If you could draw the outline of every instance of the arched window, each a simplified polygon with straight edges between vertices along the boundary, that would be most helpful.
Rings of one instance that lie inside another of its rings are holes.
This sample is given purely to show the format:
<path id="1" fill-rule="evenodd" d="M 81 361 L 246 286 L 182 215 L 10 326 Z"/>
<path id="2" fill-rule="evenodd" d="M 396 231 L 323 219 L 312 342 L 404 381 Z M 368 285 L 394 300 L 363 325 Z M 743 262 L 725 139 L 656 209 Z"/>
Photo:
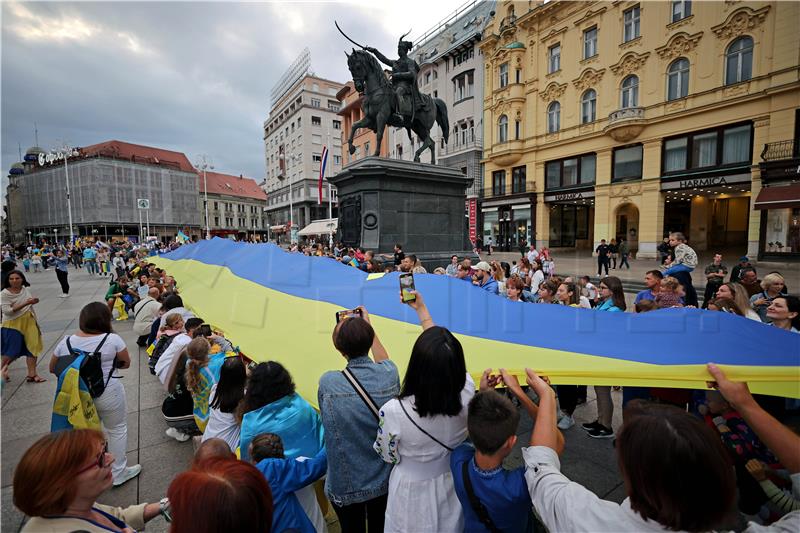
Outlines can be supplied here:
<path id="1" fill-rule="evenodd" d="M 508 141 L 508 119 L 506 115 L 501 115 L 498 122 L 499 128 L 499 142 L 504 143 Z"/>
<path id="2" fill-rule="evenodd" d="M 621 86 L 621 108 L 629 108 L 638 107 L 638 103 L 639 81 L 637 76 L 631 75 L 624 79 Z"/>
<path id="3" fill-rule="evenodd" d="M 583 94 L 581 98 L 581 123 L 585 124 L 593 122 L 596 120 L 596 91 L 593 89 L 588 89 Z"/>
<path id="4" fill-rule="evenodd" d="M 727 49 L 726 54 L 726 73 L 725 84 L 729 85 L 749 80 L 752 76 L 753 41 L 752 38 L 745 36 L 737 39 L 732 42 Z"/>
<path id="5" fill-rule="evenodd" d="M 670 101 L 688 96 L 689 61 L 684 58 L 680 58 L 672 62 L 668 68 L 668 90 L 667 99 Z"/>
<path id="6" fill-rule="evenodd" d="M 553 133 L 560 131 L 560 104 L 558 101 L 554 101 L 548 106 L 547 111 L 547 133 Z"/>

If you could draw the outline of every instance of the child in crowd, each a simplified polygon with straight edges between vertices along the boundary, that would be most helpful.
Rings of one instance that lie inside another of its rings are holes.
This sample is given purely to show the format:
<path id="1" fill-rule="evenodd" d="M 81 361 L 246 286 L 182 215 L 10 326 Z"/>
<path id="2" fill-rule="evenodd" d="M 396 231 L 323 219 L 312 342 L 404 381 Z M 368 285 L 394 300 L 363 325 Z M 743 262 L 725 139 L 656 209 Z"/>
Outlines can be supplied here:
<path id="1" fill-rule="evenodd" d="M 263 473 L 269 484 L 272 494 L 274 509 L 272 531 L 296 531 L 302 533 L 316 533 L 317 530 L 298 499 L 295 492 L 311 484 L 325 475 L 327 468 L 327 459 L 326 450 L 323 446 L 314 458 L 299 457 L 295 459 L 285 459 L 283 443 L 279 435 L 272 433 L 264 433 L 254 437 L 249 446 L 249 456 L 253 464 Z"/>
<path id="2" fill-rule="evenodd" d="M 668 276 L 663 278 L 660 284 L 660 291 L 655 297 L 655 303 L 658 308 L 683 307 L 683 303 L 681 297 L 682 286 L 677 279 L 671 276 Z"/>
<path id="3" fill-rule="evenodd" d="M 31 261 L 30 256 L 29 254 L 25 254 L 22 261 L 24 269 L 26 273 L 30 272 Z"/>
<path id="4" fill-rule="evenodd" d="M 203 442 L 215 438 L 223 439 L 233 451 L 238 447 L 240 439 L 240 425 L 235 415 L 236 408 L 243 397 L 246 381 L 246 370 L 241 357 L 226 357 L 221 368 L 218 382 L 211 387 L 209 407 L 210 412 L 207 424 L 202 438 Z"/>
<path id="5" fill-rule="evenodd" d="M 510 400 L 492 389 L 500 380 L 519 401 L 532 419 L 536 418 L 538 408 L 522 389 L 516 377 L 500 368 L 501 376 L 492 376 L 486 370 L 481 381 L 481 391 L 469 402 L 467 426 L 472 445 L 466 443 L 459 446 L 451 453 L 450 464 L 456 493 L 463 509 L 466 531 L 533 531 L 533 516 L 531 512 L 531 502 L 525 478 L 525 468 L 521 467 L 510 471 L 503 468 L 503 460 L 511 453 L 517 440 L 517 427 L 521 415 Z M 558 436 L 560 450 L 563 449 L 563 438 L 559 431 Z"/>
<path id="6" fill-rule="evenodd" d="M 691 247 L 686 244 L 686 240 L 683 234 L 679 232 L 670 233 L 669 240 L 670 246 L 674 246 L 672 253 L 672 260 L 668 257 L 665 263 L 667 267 L 662 274 L 666 277 L 679 272 L 692 272 L 697 265 L 698 261 L 697 254 Z"/>
<path id="7" fill-rule="evenodd" d="M 589 301 L 591 307 L 595 307 L 597 303 L 599 292 L 596 286 L 591 283 L 589 276 L 583 276 L 579 278 L 579 283 L 581 287 L 581 291 L 582 295 L 586 297 Z"/>

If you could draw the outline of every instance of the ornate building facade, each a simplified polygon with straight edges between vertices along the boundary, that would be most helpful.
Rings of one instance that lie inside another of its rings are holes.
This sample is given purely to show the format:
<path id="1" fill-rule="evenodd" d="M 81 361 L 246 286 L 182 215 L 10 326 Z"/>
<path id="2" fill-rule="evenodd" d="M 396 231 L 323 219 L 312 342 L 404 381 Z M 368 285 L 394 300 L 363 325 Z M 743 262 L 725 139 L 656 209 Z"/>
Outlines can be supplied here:
<path id="1" fill-rule="evenodd" d="M 640 258 L 656 257 L 656 247 L 668 231 L 683 231 L 696 249 L 764 255 L 800 253 L 800 234 L 796 250 L 783 241 L 779 251 L 765 229 L 773 219 L 787 226 L 800 217 L 800 196 L 793 198 L 800 165 L 791 163 L 797 155 L 800 108 L 800 31 L 800 4 L 793 2 L 693 2 L 686 0 L 663 2 L 576 2 L 557 0 L 546 3 L 501 1 L 480 45 L 484 58 L 484 138 L 485 192 L 482 212 L 484 241 L 491 237 L 499 246 L 510 250 L 531 235 L 539 247 L 593 248 L 600 239 L 625 238 Z M 775 163 L 785 171 L 778 177 L 767 177 Z M 782 186 L 788 186 L 759 195 L 765 185 Z M 771 205 L 786 212 L 772 213 Z M 531 216 L 517 216 L 530 208 Z"/>

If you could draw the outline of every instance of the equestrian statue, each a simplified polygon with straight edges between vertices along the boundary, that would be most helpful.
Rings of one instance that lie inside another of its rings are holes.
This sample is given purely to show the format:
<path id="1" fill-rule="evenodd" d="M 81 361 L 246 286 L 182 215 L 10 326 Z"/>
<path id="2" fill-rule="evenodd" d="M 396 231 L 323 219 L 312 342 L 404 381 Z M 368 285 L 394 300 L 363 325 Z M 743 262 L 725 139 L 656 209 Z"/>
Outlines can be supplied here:
<path id="1" fill-rule="evenodd" d="M 417 84 L 418 64 L 407 54 L 412 48 L 412 42 L 402 40 L 407 34 L 400 37 L 397 50 L 399 58 L 395 60 L 390 59 L 374 48 L 360 45 L 344 34 L 336 23 L 337 29 L 349 40 L 361 48 L 360 50 L 353 48 L 350 54 L 345 53 L 355 88 L 363 98 L 362 103 L 363 119 L 353 124 L 348 139 L 349 151 L 351 155 L 356 151 L 352 143 L 356 131 L 361 128 L 368 128 L 376 133 L 377 139 L 374 155 L 379 156 L 383 136 L 386 126 L 405 128 L 411 141 L 411 130 L 419 137 L 421 144 L 414 154 L 414 162 L 420 162 L 420 154 L 426 149 L 430 149 L 431 163 L 435 165 L 435 143 L 430 137 L 430 131 L 436 121 L 442 131 L 446 143 L 449 138 L 449 124 L 446 105 L 444 101 L 419 92 Z M 387 77 L 377 60 L 391 68 L 391 78 Z"/>

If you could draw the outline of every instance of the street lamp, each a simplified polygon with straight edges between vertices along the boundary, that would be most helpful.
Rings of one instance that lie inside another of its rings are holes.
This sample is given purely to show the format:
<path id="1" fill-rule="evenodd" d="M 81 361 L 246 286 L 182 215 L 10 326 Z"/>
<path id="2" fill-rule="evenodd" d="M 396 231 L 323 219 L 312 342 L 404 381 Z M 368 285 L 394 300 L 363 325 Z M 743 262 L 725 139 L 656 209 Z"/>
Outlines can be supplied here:
<path id="1" fill-rule="evenodd" d="M 206 231 L 206 238 L 208 241 L 211 237 L 210 233 L 207 188 L 207 169 L 215 170 L 211 158 L 202 153 L 195 164 L 196 167 L 202 169 L 204 182 L 204 196 Z"/>
<path id="2" fill-rule="evenodd" d="M 77 150 L 64 143 L 61 149 L 57 150 L 51 150 L 51 154 L 56 158 L 62 157 L 64 161 L 66 191 L 70 238 L 70 242 L 74 241 L 73 222 L 71 203 L 70 186 L 68 170 L 68 157 L 78 155 Z"/>
<path id="3" fill-rule="evenodd" d="M 32 244 L 31 235 L 31 231 L 29 230 L 27 231 L 28 239 L 28 243 L 31 244 Z"/>
<path id="4" fill-rule="evenodd" d="M 291 178 L 288 173 L 288 167 L 285 163 L 283 168 L 287 169 L 287 176 L 289 183 L 289 209 L 290 211 L 289 216 L 290 238 L 290 244 L 294 244 L 295 241 L 294 236 L 293 211 L 292 186 Z M 296 154 L 292 153 L 290 157 L 293 166 L 298 157 Z M 285 161 L 285 154 L 282 153 L 278 156 Z"/>
<path id="5" fill-rule="evenodd" d="M 54 239 L 55 241 L 54 243 L 57 247 L 58 243 L 58 229 L 56 228 L 53 229 L 54 235 Z"/>

